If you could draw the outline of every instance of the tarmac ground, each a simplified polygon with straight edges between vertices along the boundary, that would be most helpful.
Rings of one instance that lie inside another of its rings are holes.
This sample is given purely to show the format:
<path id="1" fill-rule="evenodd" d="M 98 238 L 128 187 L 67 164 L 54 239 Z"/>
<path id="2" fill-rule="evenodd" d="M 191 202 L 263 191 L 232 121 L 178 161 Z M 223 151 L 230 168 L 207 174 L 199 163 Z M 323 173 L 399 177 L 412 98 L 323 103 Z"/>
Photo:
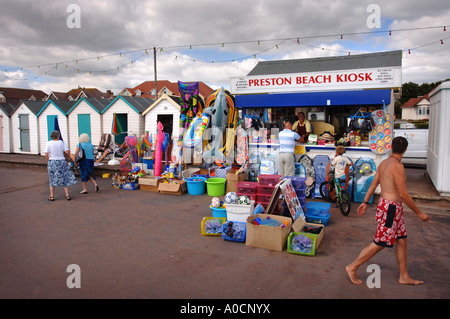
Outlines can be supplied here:
<path id="1" fill-rule="evenodd" d="M 423 168 L 407 169 L 408 190 L 415 195 L 416 203 L 432 217 L 428 223 L 422 222 L 410 209 L 405 209 L 405 219 L 408 232 L 408 268 L 410 276 L 425 282 L 419 286 L 398 285 L 398 269 L 394 248 L 385 248 L 357 271 L 364 283 L 359 286 L 351 284 L 344 269 L 372 239 L 376 228 L 375 213 L 377 196 L 364 215 L 358 218 L 356 210 L 360 203 L 353 203 L 351 213 L 346 218 L 332 205 L 330 222 L 325 228 L 323 240 L 315 256 L 304 256 L 252 247 L 236 242 L 225 241 L 219 237 L 201 235 L 200 224 L 203 217 L 212 215 L 209 206 L 211 199 L 207 194 L 196 196 L 186 194 L 179 196 L 137 190 L 133 191 L 114 189 L 111 185 L 111 180 L 96 176 L 101 191 L 95 193 L 91 183 L 87 195 L 80 194 L 81 182 L 70 187 L 71 201 L 66 201 L 62 187 L 55 190 L 55 202 L 48 201 L 48 175 L 42 165 L 9 163 L 0 153 L 0 299 L 204 299 L 212 300 L 235 299 L 427 299 L 446 299 L 450 297 L 450 264 L 448 239 L 450 235 L 450 202 L 434 193 Z M 67 268 L 72 264 L 79 265 L 81 288 L 69 288 L 67 283 L 72 272 Z M 379 265 L 381 288 L 369 288 L 370 271 L 367 264 Z"/>

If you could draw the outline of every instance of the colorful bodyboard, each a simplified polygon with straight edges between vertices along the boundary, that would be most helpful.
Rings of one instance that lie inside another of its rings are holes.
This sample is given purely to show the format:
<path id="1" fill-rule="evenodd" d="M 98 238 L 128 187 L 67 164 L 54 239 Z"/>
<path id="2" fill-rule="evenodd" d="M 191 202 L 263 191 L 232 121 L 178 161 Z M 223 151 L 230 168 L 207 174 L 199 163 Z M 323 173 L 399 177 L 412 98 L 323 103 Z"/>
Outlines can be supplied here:
<path id="1" fill-rule="evenodd" d="M 247 162 L 248 158 L 248 137 L 246 132 L 244 128 L 240 127 L 239 126 L 237 130 L 236 129 L 237 139 L 236 145 L 237 143 L 236 154 L 236 161 L 239 165 L 243 165 Z"/>
<path id="2" fill-rule="evenodd" d="M 313 161 L 313 164 L 315 172 L 315 184 L 314 191 L 311 195 L 312 198 L 321 197 L 320 190 L 320 184 L 326 180 L 326 170 L 327 166 L 330 161 L 329 157 L 326 155 L 316 155 Z"/>
<path id="3" fill-rule="evenodd" d="M 314 191 L 315 175 L 315 171 L 314 167 L 313 162 L 309 156 L 305 154 L 300 157 L 299 162 L 304 165 L 305 171 L 305 176 L 307 179 L 305 182 L 306 186 L 305 193 L 307 197 L 310 197 L 313 191 Z"/>

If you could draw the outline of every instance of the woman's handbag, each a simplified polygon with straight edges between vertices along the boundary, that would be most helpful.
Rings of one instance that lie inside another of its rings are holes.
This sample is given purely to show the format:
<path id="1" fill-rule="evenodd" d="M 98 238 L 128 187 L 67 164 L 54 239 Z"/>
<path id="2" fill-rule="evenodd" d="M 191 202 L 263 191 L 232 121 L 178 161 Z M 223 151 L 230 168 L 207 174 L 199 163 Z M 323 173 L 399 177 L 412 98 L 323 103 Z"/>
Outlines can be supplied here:
<path id="1" fill-rule="evenodd" d="M 80 162 L 86 158 L 83 148 L 82 147 L 80 142 L 80 146 L 79 151 L 77 155 L 76 162 Z"/>

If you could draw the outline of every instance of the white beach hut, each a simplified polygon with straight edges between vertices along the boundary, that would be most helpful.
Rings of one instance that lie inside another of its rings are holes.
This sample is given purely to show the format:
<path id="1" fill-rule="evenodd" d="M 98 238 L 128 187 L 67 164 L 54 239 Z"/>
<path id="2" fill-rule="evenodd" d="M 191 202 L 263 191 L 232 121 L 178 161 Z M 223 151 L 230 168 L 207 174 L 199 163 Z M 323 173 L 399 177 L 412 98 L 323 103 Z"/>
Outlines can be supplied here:
<path id="1" fill-rule="evenodd" d="M 12 152 L 16 153 L 35 154 L 39 154 L 40 150 L 39 135 L 39 131 L 38 114 L 48 102 L 42 101 L 29 101 L 27 100 L 20 103 L 14 111 L 11 116 L 12 151 Z"/>
<path id="2" fill-rule="evenodd" d="M 101 113 L 111 102 L 111 100 L 99 98 L 87 98 L 83 97 L 78 100 L 68 112 L 68 121 L 70 145 L 70 150 L 73 154 L 75 152 L 79 137 L 83 133 L 88 134 L 93 145 L 98 145 L 102 135 L 102 117 Z"/>
<path id="3" fill-rule="evenodd" d="M 0 152 L 7 153 L 12 152 L 11 123 L 11 116 L 17 106 L 10 103 L 0 103 Z"/>
<path id="4" fill-rule="evenodd" d="M 164 131 L 170 134 L 170 137 L 178 139 L 180 130 L 179 131 L 180 115 L 180 97 L 175 96 L 171 96 L 164 94 L 159 98 L 144 111 L 143 115 L 145 119 L 145 130 L 152 134 L 153 140 L 156 136 L 157 124 L 160 120 L 164 127 Z"/>
<path id="5" fill-rule="evenodd" d="M 129 133 L 134 133 L 139 136 L 144 134 L 144 118 L 142 114 L 155 100 L 148 98 L 124 96 L 119 95 L 101 112 L 102 116 L 102 129 L 103 133 L 111 133 L 111 131 L 114 113 L 116 113 L 116 117 L 124 133 L 115 137 L 115 143 L 119 144 L 123 143 L 125 136 Z"/>

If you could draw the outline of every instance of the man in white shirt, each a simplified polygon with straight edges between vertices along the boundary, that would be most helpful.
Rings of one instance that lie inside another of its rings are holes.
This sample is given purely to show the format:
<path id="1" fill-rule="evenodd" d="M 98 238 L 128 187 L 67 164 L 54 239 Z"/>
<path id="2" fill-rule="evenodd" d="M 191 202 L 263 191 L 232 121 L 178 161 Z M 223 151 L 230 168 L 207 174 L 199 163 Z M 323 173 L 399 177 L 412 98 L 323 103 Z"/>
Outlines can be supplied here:
<path id="1" fill-rule="evenodd" d="M 282 177 L 287 176 L 295 176 L 295 159 L 294 154 L 296 141 L 300 139 L 300 135 L 290 129 L 292 129 L 292 124 L 288 121 L 284 125 L 284 130 L 279 133 L 279 141 L 280 145 L 279 158 L 279 173 Z"/>

